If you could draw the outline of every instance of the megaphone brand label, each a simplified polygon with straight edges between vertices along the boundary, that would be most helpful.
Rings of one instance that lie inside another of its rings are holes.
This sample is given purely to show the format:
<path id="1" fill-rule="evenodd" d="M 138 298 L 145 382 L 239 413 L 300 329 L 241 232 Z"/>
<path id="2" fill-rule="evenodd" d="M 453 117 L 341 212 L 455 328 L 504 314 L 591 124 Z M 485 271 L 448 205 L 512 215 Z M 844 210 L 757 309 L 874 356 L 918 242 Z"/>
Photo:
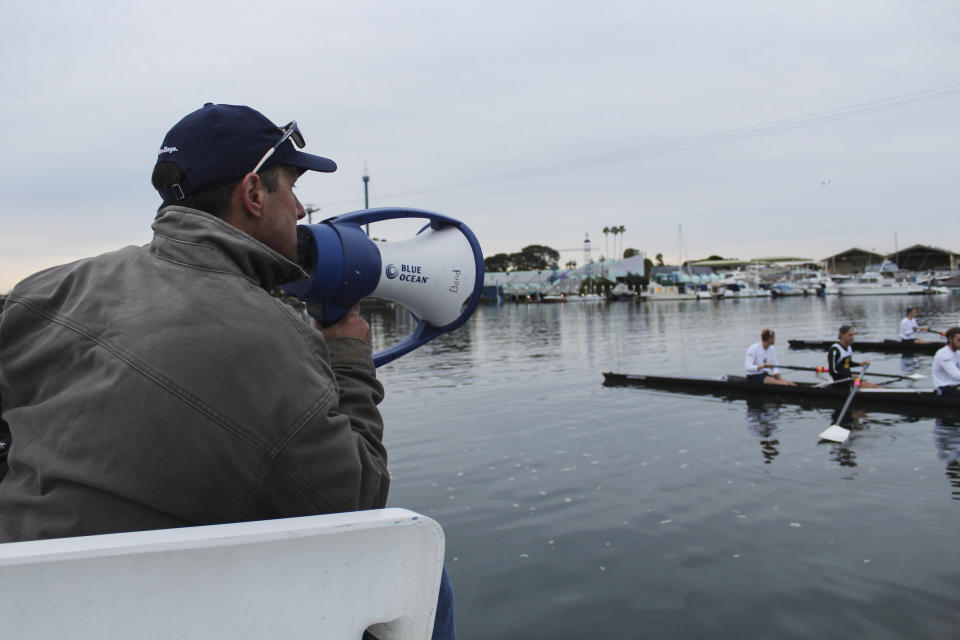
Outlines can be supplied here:
<path id="1" fill-rule="evenodd" d="M 449 288 L 449 292 L 458 292 L 460 282 L 461 270 L 457 269 L 452 269 L 453 278 L 453 282 Z"/>
<path id="2" fill-rule="evenodd" d="M 422 275 L 422 267 L 419 265 L 411 265 L 401 264 L 398 270 L 396 265 L 390 264 L 386 268 L 385 272 L 388 279 L 397 279 L 400 281 L 415 283 L 428 283 L 429 276 Z"/>

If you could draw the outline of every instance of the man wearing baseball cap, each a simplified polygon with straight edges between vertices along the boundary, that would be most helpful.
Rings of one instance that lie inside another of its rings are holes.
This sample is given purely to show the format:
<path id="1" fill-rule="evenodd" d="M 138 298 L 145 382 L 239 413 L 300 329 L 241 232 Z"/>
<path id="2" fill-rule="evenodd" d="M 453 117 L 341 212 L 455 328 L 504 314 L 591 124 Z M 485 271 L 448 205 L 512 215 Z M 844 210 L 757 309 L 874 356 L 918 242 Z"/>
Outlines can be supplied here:
<path id="1" fill-rule="evenodd" d="M 306 213 L 292 189 L 303 171 L 333 172 L 334 161 L 300 151 L 306 143 L 296 121 L 280 127 L 250 107 L 209 103 L 175 123 L 161 143 L 151 181 L 163 200 L 154 221 L 152 242 L 45 270 L 20 282 L 8 296 L 0 316 L 0 436 L 9 430 L 8 464 L 0 460 L 0 542 L 212 524 L 380 508 L 385 505 L 390 481 L 378 404 L 384 396 L 372 362 L 370 326 L 354 311 L 330 327 L 308 326 L 295 311 L 269 293 L 281 284 L 308 277 L 296 261 L 296 224 Z"/>

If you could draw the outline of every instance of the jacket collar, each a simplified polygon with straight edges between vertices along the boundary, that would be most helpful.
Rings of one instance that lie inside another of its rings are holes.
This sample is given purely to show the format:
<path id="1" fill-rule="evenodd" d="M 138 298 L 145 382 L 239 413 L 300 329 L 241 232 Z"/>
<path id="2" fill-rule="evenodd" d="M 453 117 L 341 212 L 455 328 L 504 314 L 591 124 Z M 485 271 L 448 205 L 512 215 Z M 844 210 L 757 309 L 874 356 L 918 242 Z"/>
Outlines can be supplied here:
<path id="1" fill-rule="evenodd" d="M 217 217 L 202 211 L 178 206 L 168 206 L 159 212 L 153 224 L 154 236 L 150 246 L 152 252 L 161 257 L 202 269 L 234 273 L 245 277 L 255 284 L 268 291 L 281 284 L 306 278 L 308 274 L 299 266 L 252 237 Z"/>

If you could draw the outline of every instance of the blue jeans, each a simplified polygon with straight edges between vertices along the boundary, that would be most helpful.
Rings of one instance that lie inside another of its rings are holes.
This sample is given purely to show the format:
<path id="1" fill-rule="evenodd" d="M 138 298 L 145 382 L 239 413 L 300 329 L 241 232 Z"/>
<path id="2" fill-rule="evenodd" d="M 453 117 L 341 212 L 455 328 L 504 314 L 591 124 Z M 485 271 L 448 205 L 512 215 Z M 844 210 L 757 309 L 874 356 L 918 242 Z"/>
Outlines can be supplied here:
<path id="1" fill-rule="evenodd" d="M 454 612 L 453 590 L 445 566 L 443 566 L 434 627 L 432 636 L 432 640 L 455 640 L 456 636 Z"/>

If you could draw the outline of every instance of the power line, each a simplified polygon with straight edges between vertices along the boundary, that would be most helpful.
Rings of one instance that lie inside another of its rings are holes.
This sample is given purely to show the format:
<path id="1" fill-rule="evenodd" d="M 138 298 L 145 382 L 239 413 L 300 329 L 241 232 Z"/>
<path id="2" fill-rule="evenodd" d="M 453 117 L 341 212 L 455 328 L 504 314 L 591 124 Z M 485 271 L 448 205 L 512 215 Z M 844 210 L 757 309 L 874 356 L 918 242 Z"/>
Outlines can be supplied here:
<path id="1" fill-rule="evenodd" d="M 805 128 L 952 97 L 960 95 L 960 84 L 952 84 L 920 91 L 792 117 L 722 130 L 710 133 L 680 138 L 627 149 L 532 166 L 527 168 L 494 173 L 468 180 L 382 195 L 384 199 L 463 189 L 507 182 L 524 180 L 593 167 L 623 163 L 650 157 L 675 153 Z M 354 202 L 350 200 L 334 204 Z"/>

